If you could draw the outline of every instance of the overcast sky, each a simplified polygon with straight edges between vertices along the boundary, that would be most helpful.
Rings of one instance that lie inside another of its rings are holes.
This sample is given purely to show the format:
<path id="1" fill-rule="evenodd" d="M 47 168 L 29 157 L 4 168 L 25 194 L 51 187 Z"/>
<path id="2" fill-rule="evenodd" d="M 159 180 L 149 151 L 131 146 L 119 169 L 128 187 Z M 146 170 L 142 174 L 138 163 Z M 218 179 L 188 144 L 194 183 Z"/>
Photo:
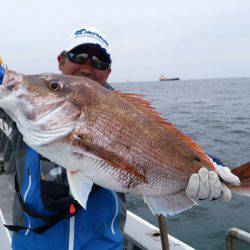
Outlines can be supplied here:
<path id="1" fill-rule="evenodd" d="M 142 1 L 130 0 L 122 1 L 114 0 L 98 1 L 68 0 L 52 1 L 11 0 L 0 2 L 0 20 L 1 24 L 0 37 L 0 54 L 11 69 L 24 73 L 58 72 L 56 57 L 61 47 L 74 27 L 84 24 L 94 26 L 105 32 L 111 44 L 113 64 L 110 81 L 157 81 L 161 73 L 171 77 L 180 77 L 184 79 L 226 77 L 241 77 L 250 76 L 250 1 L 244 0 L 178 0 L 170 1 L 166 0 Z"/>

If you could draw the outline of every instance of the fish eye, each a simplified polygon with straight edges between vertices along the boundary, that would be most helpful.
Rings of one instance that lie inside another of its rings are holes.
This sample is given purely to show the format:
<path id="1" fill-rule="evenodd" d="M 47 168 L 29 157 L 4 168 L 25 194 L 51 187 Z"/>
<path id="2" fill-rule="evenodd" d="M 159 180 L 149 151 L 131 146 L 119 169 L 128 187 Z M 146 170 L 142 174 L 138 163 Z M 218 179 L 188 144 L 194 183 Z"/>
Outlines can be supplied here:
<path id="1" fill-rule="evenodd" d="M 62 89 L 63 85 L 60 81 L 55 80 L 51 80 L 49 83 L 49 89 L 54 91 L 58 91 Z"/>

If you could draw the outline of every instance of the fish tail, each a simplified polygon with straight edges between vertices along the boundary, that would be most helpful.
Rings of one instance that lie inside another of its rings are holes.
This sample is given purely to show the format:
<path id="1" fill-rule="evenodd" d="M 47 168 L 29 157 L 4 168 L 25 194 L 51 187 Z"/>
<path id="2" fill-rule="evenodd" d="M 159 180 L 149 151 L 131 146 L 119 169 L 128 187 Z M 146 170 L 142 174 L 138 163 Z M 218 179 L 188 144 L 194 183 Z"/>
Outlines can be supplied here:
<path id="1" fill-rule="evenodd" d="M 234 174 L 239 177 L 240 181 L 241 181 L 241 185 L 239 186 L 230 186 L 231 191 L 240 195 L 241 195 L 245 196 L 250 197 L 250 162 L 248 162 L 238 167 L 233 169 L 232 172 Z"/>

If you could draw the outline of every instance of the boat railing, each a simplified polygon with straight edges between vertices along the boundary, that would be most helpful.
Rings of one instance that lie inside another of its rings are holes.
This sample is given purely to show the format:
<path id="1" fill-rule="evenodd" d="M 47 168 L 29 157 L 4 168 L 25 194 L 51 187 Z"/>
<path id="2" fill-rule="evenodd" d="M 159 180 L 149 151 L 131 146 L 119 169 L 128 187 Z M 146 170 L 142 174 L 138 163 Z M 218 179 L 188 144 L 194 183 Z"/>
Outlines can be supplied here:
<path id="1" fill-rule="evenodd" d="M 250 245 L 250 233 L 247 232 L 238 228 L 231 228 L 227 231 L 226 240 L 226 250 L 236 250 L 236 240 L 238 240 Z"/>
<path id="2" fill-rule="evenodd" d="M 150 250 L 161 250 L 162 246 L 159 228 L 153 225 L 140 217 L 129 211 L 127 211 L 127 218 L 125 227 L 124 232 L 125 240 L 125 244 L 124 249 L 129 250 L 149 249 Z M 169 243 L 169 250 L 195 250 L 192 247 L 182 242 L 170 235 L 168 235 Z"/>

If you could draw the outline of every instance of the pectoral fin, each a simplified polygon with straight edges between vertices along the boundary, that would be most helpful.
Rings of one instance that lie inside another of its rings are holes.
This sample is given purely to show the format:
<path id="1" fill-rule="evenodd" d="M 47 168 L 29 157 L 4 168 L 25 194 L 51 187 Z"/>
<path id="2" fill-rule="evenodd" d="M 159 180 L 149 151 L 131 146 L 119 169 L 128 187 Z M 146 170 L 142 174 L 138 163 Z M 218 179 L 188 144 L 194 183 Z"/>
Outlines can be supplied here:
<path id="1" fill-rule="evenodd" d="M 149 207 L 152 213 L 160 215 L 161 214 L 165 216 L 169 215 L 173 215 L 179 213 L 188 209 L 197 204 L 192 198 L 186 195 L 184 191 L 178 193 L 164 197 L 150 196 L 144 196 L 144 201 Z"/>
<path id="2" fill-rule="evenodd" d="M 82 175 L 81 171 L 77 170 L 67 169 L 67 175 L 70 188 L 71 192 L 73 196 L 84 209 L 86 209 L 88 197 L 91 191 L 92 190 L 93 182 L 89 180 L 85 177 Z"/>

